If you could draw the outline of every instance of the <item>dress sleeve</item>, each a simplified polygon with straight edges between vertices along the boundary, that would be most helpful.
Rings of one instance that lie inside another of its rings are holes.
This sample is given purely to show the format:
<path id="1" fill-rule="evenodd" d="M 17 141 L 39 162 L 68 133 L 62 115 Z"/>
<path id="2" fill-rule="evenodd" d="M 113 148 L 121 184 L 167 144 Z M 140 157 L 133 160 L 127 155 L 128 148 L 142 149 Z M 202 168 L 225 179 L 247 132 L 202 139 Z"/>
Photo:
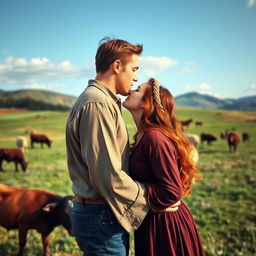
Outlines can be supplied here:
<path id="1" fill-rule="evenodd" d="M 158 131 L 150 131 L 143 140 L 143 151 L 152 171 L 155 178 L 155 183 L 144 183 L 147 189 L 147 199 L 150 207 L 154 212 L 160 211 L 170 206 L 181 199 L 183 193 L 182 184 L 181 180 L 180 173 L 177 162 L 177 152 L 174 145 L 169 138 L 164 135 Z"/>

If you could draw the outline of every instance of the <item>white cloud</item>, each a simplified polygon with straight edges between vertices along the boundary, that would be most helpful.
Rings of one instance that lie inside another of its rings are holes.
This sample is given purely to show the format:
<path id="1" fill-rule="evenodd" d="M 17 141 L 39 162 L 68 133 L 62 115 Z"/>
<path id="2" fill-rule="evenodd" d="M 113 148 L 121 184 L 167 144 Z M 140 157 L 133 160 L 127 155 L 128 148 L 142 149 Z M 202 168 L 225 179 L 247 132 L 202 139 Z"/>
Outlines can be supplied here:
<path id="1" fill-rule="evenodd" d="M 45 89 L 49 90 L 54 89 L 63 89 L 67 88 L 67 85 L 61 84 L 43 84 L 33 83 L 29 85 L 27 85 L 23 88 L 30 89 Z"/>
<path id="2" fill-rule="evenodd" d="M 152 76 L 170 67 L 176 66 L 179 64 L 178 61 L 170 59 L 171 58 L 165 57 L 154 57 L 148 56 L 150 57 L 141 57 L 140 60 L 140 69 L 143 74 L 148 76 Z"/>
<path id="3" fill-rule="evenodd" d="M 44 57 L 42 58 L 34 58 L 30 59 L 20 58 L 16 58 L 9 56 L 4 59 L 0 65 L 0 81 L 1 81 L 7 84 L 22 84 L 29 85 L 29 88 L 50 88 L 50 85 L 45 84 L 44 81 L 50 81 L 58 79 L 67 78 L 92 78 L 96 75 L 94 62 L 88 64 L 88 67 L 84 68 L 80 68 L 76 66 L 70 62 L 66 60 L 56 64 Z M 171 67 L 179 65 L 179 62 L 171 59 L 167 57 L 150 57 L 141 57 L 140 70 L 144 75 L 149 76 L 153 76 L 158 73 Z"/>
<path id="4" fill-rule="evenodd" d="M 209 91 L 211 90 L 211 86 L 207 83 L 203 82 L 198 85 L 190 85 L 186 86 L 186 90 L 191 91 L 195 91 L 204 92 Z"/>
<path id="5" fill-rule="evenodd" d="M 184 67 L 179 71 L 178 71 L 175 73 L 179 75 L 189 73 L 193 72 L 193 69 L 190 67 L 186 67 L 188 66 Z"/>
<path id="6" fill-rule="evenodd" d="M 31 60 L 27 60 L 23 58 L 15 58 L 8 56 L 0 65 L 0 80 L 7 83 L 12 84 L 29 84 L 36 83 L 41 80 L 46 81 L 57 79 L 65 77 L 79 77 L 85 72 L 68 61 L 64 61 L 58 64 L 52 62 L 46 58 L 32 58 Z"/>
<path id="7" fill-rule="evenodd" d="M 212 96 L 219 98 L 224 98 L 221 95 L 214 93 L 210 90 L 212 90 L 212 86 L 205 82 L 203 82 L 197 85 L 188 85 L 185 87 L 186 91 L 193 91 L 198 92 L 198 93 L 207 95 Z"/>
<path id="8" fill-rule="evenodd" d="M 192 61 L 186 61 L 185 64 L 185 66 L 180 70 L 175 73 L 178 75 L 180 75 L 194 72 L 195 71 L 196 63 Z"/>
<path id="9" fill-rule="evenodd" d="M 250 8 L 256 3 L 256 0 L 247 0 L 247 7 Z"/>
<path id="10" fill-rule="evenodd" d="M 251 86 L 247 89 L 250 91 L 256 91 L 256 84 L 251 84 Z"/>

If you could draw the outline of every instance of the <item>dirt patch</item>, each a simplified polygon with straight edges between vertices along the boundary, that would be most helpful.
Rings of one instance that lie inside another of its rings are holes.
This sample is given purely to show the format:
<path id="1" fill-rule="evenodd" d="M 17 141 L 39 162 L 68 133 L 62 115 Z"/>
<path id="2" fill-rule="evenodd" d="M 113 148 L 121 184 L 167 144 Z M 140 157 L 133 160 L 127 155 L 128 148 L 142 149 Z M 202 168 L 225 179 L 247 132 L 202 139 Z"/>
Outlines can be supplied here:
<path id="1" fill-rule="evenodd" d="M 222 114 L 222 115 L 225 119 L 225 121 L 232 122 L 252 122 L 256 120 L 256 112 L 246 112 L 232 111 L 228 111 L 223 113 Z"/>
<path id="2" fill-rule="evenodd" d="M 25 109 L 0 109 L 0 114 L 14 114 L 18 113 L 31 112 L 29 110 Z"/>

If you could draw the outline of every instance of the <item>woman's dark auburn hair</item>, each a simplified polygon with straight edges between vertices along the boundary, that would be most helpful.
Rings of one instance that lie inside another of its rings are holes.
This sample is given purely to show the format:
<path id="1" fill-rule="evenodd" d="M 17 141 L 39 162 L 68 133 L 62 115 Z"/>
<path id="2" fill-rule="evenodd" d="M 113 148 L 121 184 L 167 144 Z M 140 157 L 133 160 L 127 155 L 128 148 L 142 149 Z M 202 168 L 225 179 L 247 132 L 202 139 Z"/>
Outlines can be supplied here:
<path id="1" fill-rule="evenodd" d="M 179 157 L 179 161 L 181 173 L 181 178 L 183 186 L 183 195 L 189 195 L 192 189 L 192 184 L 193 180 L 201 179 L 196 165 L 193 161 L 191 155 L 193 149 L 184 132 L 180 121 L 176 117 L 174 112 L 175 102 L 173 97 L 169 90 L 159 85 L 159 93 L 161 101 L 162 107 L 158 105 L 154 99 L 153 87 L 152 78 L 148 81 L 149 87 L 145 90 L 144 99 L 144 109 L 137 133 L 135 134 L 135 138 L 139 132 L 144 132 L 148 131 L 152 129 L 160 131 L 172 140 L 178 152 Z"/>

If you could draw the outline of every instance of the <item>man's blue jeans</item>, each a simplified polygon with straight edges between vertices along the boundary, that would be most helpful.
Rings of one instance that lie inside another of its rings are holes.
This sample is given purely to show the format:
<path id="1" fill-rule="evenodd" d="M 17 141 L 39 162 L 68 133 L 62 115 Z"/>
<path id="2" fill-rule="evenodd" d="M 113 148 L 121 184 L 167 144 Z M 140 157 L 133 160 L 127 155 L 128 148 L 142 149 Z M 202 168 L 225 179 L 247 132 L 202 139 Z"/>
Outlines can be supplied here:
<path id="1" fill-rule="evenodd" d="M 72 225 L 75 237 L 80 249 L 82 250 L 85 256 L 106 256 L 110 255 L 121 256 L 127 256 L 129 251 L 129 234 L 117 221 L 113 213 L 108 205 L 102 204 L 82 204 L 74 200 L 74 204 L 72 214 Z"/>

